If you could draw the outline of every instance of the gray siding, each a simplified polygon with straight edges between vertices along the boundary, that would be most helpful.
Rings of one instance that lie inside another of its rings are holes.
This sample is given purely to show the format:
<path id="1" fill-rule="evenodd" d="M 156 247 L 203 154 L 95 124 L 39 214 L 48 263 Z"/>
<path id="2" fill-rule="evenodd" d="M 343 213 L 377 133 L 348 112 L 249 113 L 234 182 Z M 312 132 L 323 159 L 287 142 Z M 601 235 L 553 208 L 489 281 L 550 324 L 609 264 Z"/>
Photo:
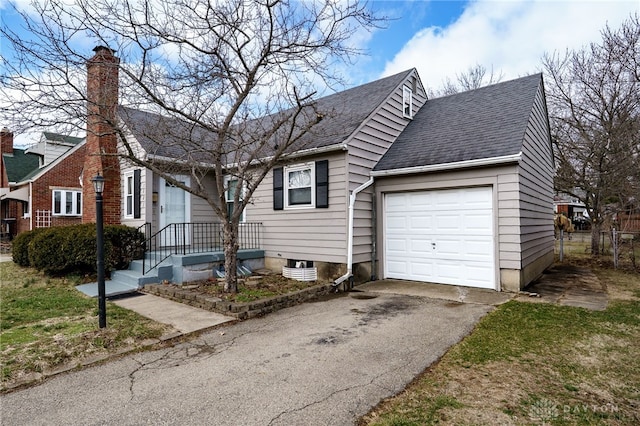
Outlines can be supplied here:
<path id="1" fill-rule="evenodd" d="M 379 230 L 384 229 L 383 206 L 383 198 L 385 193 L 479 186 L 492 186 L 494 197 L 494 226 L 496 238 L 495 255 L 498 264 L 496 270 L 503 269 L 520 269 L 520 227 L 518 166 L 516 164 L 459 171 L 427 174 L 417 174 L 394 177 L 382 177 L 376 178 L 376 195 L 378 200 L 377 211 L 378 216 L 377 225 Z M 377 245 L 377 255 L 376 259 L 379 265 L 383 265 L 384 247 L 384 235 L 378 232 Z M 382 274 L 381 266 L 376 273 Z"/>
<path id="2" fill-rule="evenodd" d="M 273 210 L 273 173 L 270 172 L 256 190 L 252 200 L 247 209 L 247 221 L 262 223 L 262 244 L 266 257 L 285 259 L 295 259 L 339 263 L 346 263 L 347 196 L 345 169 L 346 171 L 346 153 L 342 151 L 335 153 L 330 153 L 320 157 L 310 157 L 291 162 L 290 165 L 327 159 L 329 163 L 329 207 L 292 210 Z"/>
<path id="3" fill-rule="evenodd" d="M 520 231 L 522 256 L 521 254 L 522 269 L 534 262 L 540 257 L 553 251 L 554 244 L 553 235 L 553 158 L 542 83 L 535 98 L 530 119 L 524 136 L 521 161 L 519 173 L 520 177 L 519 188 L 520 196 L 521 226 Z"/>
<path id="4" fill-rule="evenodd" d="M 204 222 L 211 223 L 220 221 L 218 217 L 208 203 L 204 199 L 191 195 L 191 222 Z M 205 187 L 210 189 L 210 194 L 217 194 L 214 177 L 210 174 L 204 178 L 204 183 Z"/>
<path id="5" fill-rule="evenodd" d="M 140 169 L 138 165 L 133 165 L 129 162 L 125 160 L 121 160 L 120 163 L 121 187 L 121 224 L 136 228 L 151 220 L 147 220 L 147 216 L 150 212 L 149 202 L 151 197 L 151 192 L 147 193 L 146 189 L 148 185 L 151 174 L 147 169 L 142 169 L 141 176 L 141 217 L 138 219 L 125 217 L 126 209 L 126 178 L 127 174 L 131 173 L 136 169 Z"/>
<path id="6" fill-rule="evenodd" d="M 407 79 L 374 113 L 359 129 L 348 142 L 349 152 L 349 191 L 353 190 L 368 180 L 373 168 L 410 121 L 410 119 L 403 117 L 402 105 L 403 97 L 403 86 L 413 88 L 415 81 L 415 90 L 413 90 L 413 109 L 414 115 L 426 100 L 426 93 L 415 70 Z M 372 244 L 372 213 L 373 209 L 372 186 L 358 195 L 354 213 L 354 230 L 353 263 L 371 262 Z"/>

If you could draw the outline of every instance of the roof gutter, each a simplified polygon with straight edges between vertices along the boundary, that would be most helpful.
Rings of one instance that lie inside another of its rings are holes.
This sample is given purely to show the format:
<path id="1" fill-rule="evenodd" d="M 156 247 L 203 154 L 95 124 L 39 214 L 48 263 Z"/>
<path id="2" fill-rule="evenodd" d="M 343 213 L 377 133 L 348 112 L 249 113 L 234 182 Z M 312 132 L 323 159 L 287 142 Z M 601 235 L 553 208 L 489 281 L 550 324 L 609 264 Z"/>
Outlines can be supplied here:
<path id="1" fill-rule="evenodd" d="M 315 148 L 311 148 L 299 151 L 289 154 L 280 155 L 282 159 L 289 159 L 331 152 L 348 150 L 348 145 L 345 143 L 341 143 Z M 190 164 L 189 160 L 178 160 L 169 157 L 152 154 L 148 154 L 146 158 L 150 159 L 165 162 Z M 222 168 L 227 170 L 236 168 L 239 163 L 230 163 L 223 166 Z M 259 160 L 254 160 L 253 164 L 259 164 L 262 159 L 262 161 L 271 159 L 272 155 Z M 214 164 L 201 162 L 199 166 L 206 167 L 212 167 Z"/>
<path id="2" fill-rule="evenodd" d="M 453 169 L 458 169 L 476 167 L 497 165 L 520 162 L 522 151 L 517 154 L 497 157 L 469 160 L 451 163 L 447 163 L 403 168 L 386 170 L 374 171 L 371 172 L 371 176 L 375 177 L 379 177 L 400 175 L 452 170 Z"/>
<path id="3" fill-rule="evenodd" d="M 374 177 L 370 177 L 367 181 L 352 191 L 349 202 L 348 219 L 348 227 L 347 270 L 346 274 L 336 279 L 332 285 L 335 288 L 348 279 L 352 278 L 353 260 L 353 236 L 354 208 L 357 194 L 372 185 L 374 181 Z"/>

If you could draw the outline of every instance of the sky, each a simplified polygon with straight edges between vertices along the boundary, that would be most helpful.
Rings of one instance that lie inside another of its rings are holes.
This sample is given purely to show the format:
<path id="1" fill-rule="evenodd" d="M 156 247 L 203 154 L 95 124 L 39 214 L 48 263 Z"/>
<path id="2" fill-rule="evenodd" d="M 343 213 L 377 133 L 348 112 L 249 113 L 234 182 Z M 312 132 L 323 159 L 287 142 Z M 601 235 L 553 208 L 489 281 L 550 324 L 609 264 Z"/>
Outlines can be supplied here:
<path id="1" fill-rule="evenodd" d="M 473 66 L 480 65 L 500 76 L 502 81 L 541 72 L 541 59 L 545 53 L 563 52 L 567 49 L 575 50 L 601 40 L 600 31 L 607 25 L 615 29 L 633 13 L 640 13 L 640 0 L 619 0 L 603 1 L 581 0 L 553 0 L 533 1 L 511 0 L 499 1 L 369 0 L 371 8 L 380 15 L 389 17 L 385 28 L 357 34 L 354 39 L 355 44 L 368 53 L 356 59 L 349 73 L 349 84 L 356 85 L 416 67 L 424 85 L 432 89 L 439 89 L 447 78 L 453 79 Z M 5 22 L 10 25 L 11 16 L 6 13 L 6 0 L 0 0 L 0 11 Z M 17 135 L 16 144 L 25 143 L 23 138 Z"/>
<path id="2" fill-rule="evenodd" d="M 578 1 L 528 1 L 511 0 L 507 1 L 373 1 L 373 7 L 396 19 L 389 21 L 388 28 L 374 32 L 366 43 L 370 56 L 360 60 L 364 76 L 379 77 L 393 74 L 413 67 L 417 68 L 424 85 L 435 89 L 440 88 L 447 78 L 455 79 L 456 75 L 478 64 L 501 75 L 503 81 L 541 72 L 541 59 L 545 53 L 563 52 L 567 49 L 578 49 L 601 40 L 600 32 L 607 24 L 612 28 L 616 28 L 633 13 L 640 12 L 640 0 L 625 1 L 621 0 L 603 1 L 582 0 Z"/>

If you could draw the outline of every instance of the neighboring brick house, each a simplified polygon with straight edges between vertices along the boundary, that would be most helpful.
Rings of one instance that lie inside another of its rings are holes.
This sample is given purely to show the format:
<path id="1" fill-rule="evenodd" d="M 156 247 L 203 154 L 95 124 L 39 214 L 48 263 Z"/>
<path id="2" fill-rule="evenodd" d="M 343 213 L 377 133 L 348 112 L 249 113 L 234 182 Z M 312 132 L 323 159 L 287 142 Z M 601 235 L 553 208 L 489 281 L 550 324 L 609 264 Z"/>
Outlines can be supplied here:
<path id="1" fill-rule="evenodd" d="M 39 143 L 27 149 L 13 149 L 13 136 L 9 130 L 3 128 L 2 135 L 3 147 L 2 170 L 2 193 L 0 197 L 2 210 L 3 232 L 11 237 L 19 233 L 37 228 L 82 223 L 83 201 L 81 179 L 85 156 L 85 140 L 46 132 Z"/>
<path id="2" fill-rule="evenodd" d="M 95 194 L 91 180 L 98 173 L 106 179 L 103 204 L 105 224 L 120 224 L 122 214 L 119 159 L 105 154 L 115 154 L 117 149 L 117 138 L 107 123 L 115 118 L 115 110 L 118 100 L 118 59 L 111 54 L 105 55 L 104 48 L 98 48 L 94 57 L 87 63 L 88 79 L 88 95 L 91 100 L 87 106 L 87 138 L 81 138 L 45 132 L 37 143 L 26 149 L 13 149 L 13 134 L 6 128 L 2 129 L 2 157 L 0 173 L 2 177 L 2 189 L 0 193 L 1 216 L 3 224 L 2 232 L 10 237 L 22 232 L 38 228 L 95 222 Z"/>
<path id="3" fill-rule="evenodd" d="M 2 220 L 0 230 L 1 237 L 13 237 L 17 232 L 17 225 L 18 211 L 22 212 L 22 205 L 25 198 L 28 200 L 28 195 L 24 190 L 18 191 L 14 191 L 16 183 L 20 181 L 31 172 L 39 167 L 39 156 L 34 154 L 27 153 L 25 149 L 18 149 L 13 147 L 13 133 L 4 127 L 0 132 L 0 219 Z"/>

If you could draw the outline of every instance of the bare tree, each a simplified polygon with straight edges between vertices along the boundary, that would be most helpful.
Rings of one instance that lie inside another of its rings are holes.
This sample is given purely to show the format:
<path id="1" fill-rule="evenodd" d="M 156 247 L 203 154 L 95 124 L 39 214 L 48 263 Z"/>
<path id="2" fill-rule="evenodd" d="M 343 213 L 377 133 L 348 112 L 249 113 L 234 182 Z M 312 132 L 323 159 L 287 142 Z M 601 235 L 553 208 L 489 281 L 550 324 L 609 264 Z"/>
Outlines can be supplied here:
<path id="1" fill-rule="evenodd" d="M 577 51 L 569 51 L 563 54 L 556 53 L 544 56 L 543 63 L 547 76 L 548 100 L 557 170 L 555 182 L 556 190 L 572 195 L 584 203 L 592 222 L 592 235 L 591 252 L 595 255 L 600 254 L 599 237 L 607 210 L 615 210 L 626 204 L 633 198 L 639 201 L 640 173 L 640 23 L 637 13 L 622 24 L 619 29 L 613 30 L 607 26 L 602 32 L 602 41 Z"/>
<path id="2" fill-rule="evenodd" d="M 465 72 L 457 73 L 456 76 L 455 81 L 448 78 L 444 81 L 443 85 L 439 90 L 430 91 L 429 96 L 434 97 L 445 96 L 461 92 L 475 89 L 500 82 L 503 77 L 502 73 L 495 74 L 493 66 L 489 72 L 488 72 L 485 66 L 478 64 L 471 66 Z"/>
<path id="3" fill-rule="evenodd" d="M 161 150 L 170 148 L 175 156 L 170 162 L 137 155 L 136 146 L 120 121 L 106 114 L 100 119 L 109 121 L 125 148 L 119 155 L 140 166 L 148 168 L 171 183 L 206 201 L 223 224 L 226 278 L 225 291 L 237 292 L 236 265 L 239 221 L 256 188 L 275 164 L 288 154 L 303 147 L 309 137 L 304 138 L 329 111 L 319 111 L 314 101 L 318 85 L 331 86 L 342 82 L 334 71 L 340 63 L 348 65 L 353 56 L 362 53 L 349 42 L 354 33 L 377 26 L 384 20 L 373 15 L 367 5 L 357 1 L 219 0 L 169 0 L 161 2 L 118 0 L 80 0 L 70 3 L 59 0 L 33 3 L 33 10 L 21 11 L 23 28 L 19 31 L 3 23 L 0 32 L 8 41 L 9 50 L 3 53 L 2 93 L 4 99 L 11 99 L 3 118 L 13 123 L 14 128 L 58 128 L 62 125 L 82 130 L 87 122 L 87 93 L 83 76 L 92 45 L 106 46 L 117 52 L 121 103 L 138 110 L 153 111 L 161 118 L 143 135 Z M 225 175 L 232 177 L 233 208 L 227 208 Z M 173 172 L 189 173 L 190 184 L 174 180 Z M 204 176 L 215 176 L 215 192 L 205 185 Z"/>

